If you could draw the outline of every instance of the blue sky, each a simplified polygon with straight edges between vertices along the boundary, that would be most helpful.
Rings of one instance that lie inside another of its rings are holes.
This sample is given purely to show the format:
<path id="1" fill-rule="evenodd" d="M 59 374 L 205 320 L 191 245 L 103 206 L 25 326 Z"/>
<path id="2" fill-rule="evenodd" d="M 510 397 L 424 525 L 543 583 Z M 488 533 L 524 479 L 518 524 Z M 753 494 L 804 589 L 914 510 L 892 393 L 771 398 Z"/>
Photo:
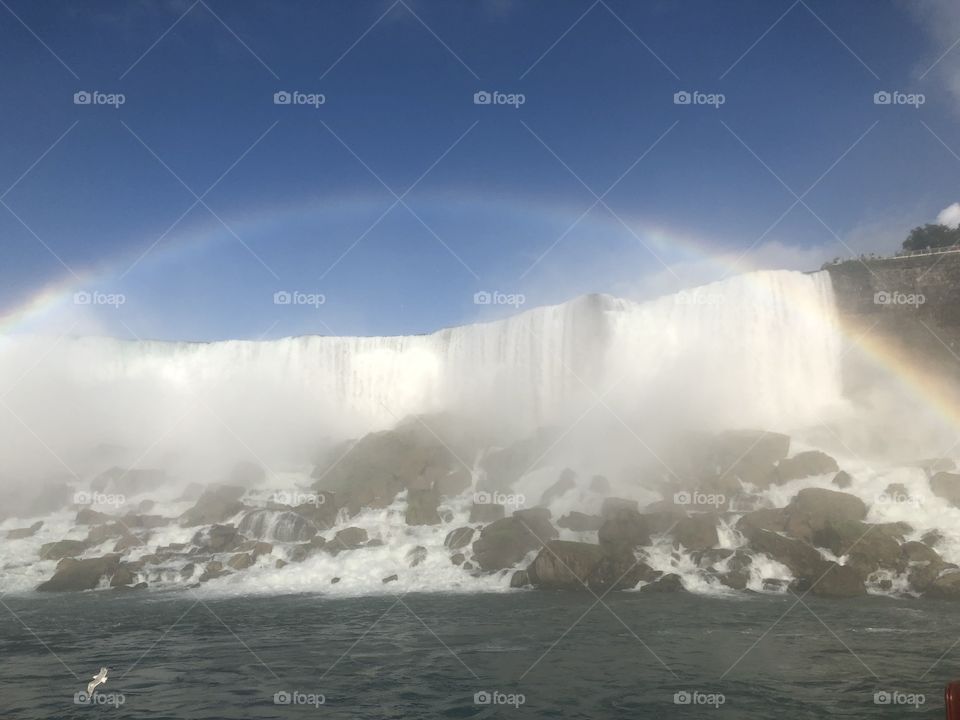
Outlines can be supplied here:
<path id="1" fill-rule="evenodd" d="M 0 312 L 7 330 L 104 333 L 124 337 L 203 340 L 303 334 L 410 334 L 515 312 L 512 305 L 476 305 L 475 292 L 523 295 L 526 306 L 558 302 L 589 291 L 645 298 L 750 268 L 814 269 L 828 257 L 894 249 L 908 232 L 960 198 L 960 46 L 960 10 L 941 0 L 913 2 L 778 0 L 723 2 L 517 1 L 255 2 L 236 0 L 71 3 L 6 0 L 0 11 L 0 90 L 4 111 L 0 116 Z M 477 91 L 523 94 L 523 105 L 474 104 Z M 878 91 L 923 94 L 922 106 L 874 103 Z M 323 94 L 323 105 L 274 104 L 279 91 Z M 74 104 L 75 92 L 122 93 L 124 104 Z M 675 92 L 722 94 L 723 105 L 674 103 Z M 277 293 L 295 293 L 306 304 L 275 304 Z"/>

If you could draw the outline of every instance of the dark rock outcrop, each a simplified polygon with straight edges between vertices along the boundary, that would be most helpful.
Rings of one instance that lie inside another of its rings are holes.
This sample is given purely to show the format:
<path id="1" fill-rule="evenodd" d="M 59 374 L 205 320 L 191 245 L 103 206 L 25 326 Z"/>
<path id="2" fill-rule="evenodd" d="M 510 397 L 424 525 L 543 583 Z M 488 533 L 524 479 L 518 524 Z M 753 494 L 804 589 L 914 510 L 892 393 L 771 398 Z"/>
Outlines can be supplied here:
<path id="1" fill-rule="evenodd" d="M 190 541 L 204 552 L 215 553 L 235 551 L 245 540 L 233 525 L 215 525 L 197 532 Z"/>
<path id="2" fill-rule="evenodd" d="M 503 505 L 491 503 L 475 503 L 471 507 L 470 511 L 469 522 L 474 523 L 491 523 L 505 517 L 505 509 Z"/>
<path id="3" fill-rule="evenodd" d="M 524 558 L 528 553 L 541 547 L 543 543 L 555 538 L 558 532 L 543 515 L 526 515 L 520 516 L 516 515 L 498 520 L 483 528 L 479 537 L 473 544 L 474 558 L 483 570 L 490 571 L 503 569 L 511 567 Z"/>
<path id="4" fill-rule="evenodd" d="M 97 558 L 81 559 L 66 558 L 59 563 L 53 577 L 37 586 L 37 590 L 43 592 L 55 592 L 88 590 L 96 588 L 104 578 L 112 577 L 120 568 L 120 555 L 116 554 Z"/>
<path id="5" fill-rule="evenodd" d="M 562 496 L 576 487 L 576 473 L 566 467 L 561 473 L 559 479 L 543 493 L 538 504 L 544 506 L 548 505 L 554 500 Z"/>
<path id="6" fill-rule="evenodd" d="M 453 530 L 448 533 L 444 541 L 444 546 L 452 550 L 457 550 L 467 546 L 471 543 L 475 532 L 473 528 L 464 526 Z"/>
<path id="7" fill-rule="evenodd" d="M 559 527 L 578 532 L 595 531 L 599 530 L 603 522 L 601 517 L 593 515 L 588 515 L 577 511 L 573 511 L 559 518 L 557 524 Z"/>
<path id="8" fill-rule="evenodd" d="M 714 547 L 719 541 L 717 530 L 717 516 L 710 514 L 703 513 L 679 518 L 671 531 L 674 544 L 682 546 L 688 550 L 704 550 Z"/>
<path id="9" fill-rule="evenodd" d="M 40 549 L 39 558 L 49 560 L 58 560 L 66 558 L 74 557 L 81 554 L 91 546 L 87 541 L 73 540 L 65 539 L 59 541 L 43 544 Z"/>
<path id="10" fill-rule="evenodd" d="M 653 572 L 649 567 L 635 559 L 630 552 L 607 553 L 600 545 L 565 541 L 551 541 L 544 546 L 526 571 L 529 583 L 540 589 L 577 590 L 589 589 L 597 592 L 632 588 L 641 580 L 651 577 Z"/>
<path id="11" fill-rule="evenodd" d="M 196 504 L 181 515 L 179 523 L 184 527 L 190 527 L 224 522 L 243 510 L 244 506 L 240 499 L 246 492 L 244 488 L 237 486 L 220 486 L 207 487 L 197 500 Z"/>
<path id="12" fill-rule="evenodd" d="M 6 536 L 8 540 L 14 540 L 28 538 L 36 534 L 43 526 L 43 521 L 37 521 L 27 528 L 18 528 L 8 531 Z"/>
<path id="13" fill-rule="evenodd" d="M 773 482 L 781 484 L 798 479 L 819 475 L 838 472 L 839 467 L 834 458 L 820 451 L 804 451 L 792 457 L 780 460 L 775 467 Z"/>

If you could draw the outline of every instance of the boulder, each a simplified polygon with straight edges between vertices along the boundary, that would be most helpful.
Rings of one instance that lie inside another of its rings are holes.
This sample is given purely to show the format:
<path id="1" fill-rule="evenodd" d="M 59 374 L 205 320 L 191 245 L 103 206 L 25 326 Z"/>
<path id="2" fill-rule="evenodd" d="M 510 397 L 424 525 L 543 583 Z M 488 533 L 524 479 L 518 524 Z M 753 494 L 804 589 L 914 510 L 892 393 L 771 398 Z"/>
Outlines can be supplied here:
<path id="1" fill-rule="evenodd" d="M 827 548 L 838 557 L 847 556 L 846 564 L 858 571 L 863 579 L 878 569 L 901 570 L 903 566 L 900 546 L 897 540 L 875 526 L 857 521 L 848 520 L 829 523 L 812 533 L 811 541 L 815 546 Z"/>
<path id="2" fill-rule="evenodd" d="M 960 599 L 960 569 L 955 569 L 951 568 L 944 571 L 929 584 L 924 595 L 926 597 L 949 600 L 955 600 Z"/>
<path id="3" fill-rule="evenodd" d="M 717 530 L 717 516 L 705 513 L 679 518 L 671 532 L 675 546 L 679 545 L 689 550 L 703 550 L 714 547 L 719 541 Z"/>
<path id="4" fill-rule="evenodd" d="M 601 545 L 617 549 L 632 549 L 638 546 L 649 545 L 651 541 L 651 529 L 648 516 L 640 515 L 636 501 L 611 497 L 604 500 L 601 511 L 602 524 L 598 532 L 598 538 Z"/>
<path id="5" fill-rule="evenodd" d="M 428 553 L 426 548 L 422 546 L 416 546 L 407 553 L 406 557 L 409 567 L 416 567 L 425 561 Z"/>
<path id="6" fill-rule="evenodd" d="M 228 552 L 235 550 L 246 540 L 233 525 L 215 525 L 197 532 L 190 541 L 205 552 L 213 553 Z"/>
<path id="7" fill-rule="evenodd" d="M 130 586 L 135 584 L 137 579 L 137 573 L 141 566 L 137 563 L 120 563 L 110 582 L 110 586 L 115 588 L 125 586 Z"/>
<path id="8" fill-rule="evenodd" d="M 132 533 L 126 532 L 118 539 L 113 548 L 113 552 L 118 552 L 122 553 L 131 548 L 145 545 L 145 540 Z"/>
<path id="9" fill-rule="evenodd" d="M 10 540 L 22 539 L 34 536 L 43 526 L 43 521 L 37 521 L 27 528 L 18 528 L 8 531 L 6 537 Z"/>
<path id="10" fill-rule="evenodd" d="M 685 591 L 681 578 L 678 574 L 669 573 L 642 587 L 640 593 L 657 593 Z"/>
<path id="11" fill-rule="evenodd" d="M 441 520 L 438 510 L 440 495 L 435 489 L 409 489 L 408 493 L 407 506 L 405 514 L 406 525 L 416 526 L 441 524 Z"/>
<path id="12" fill-rule="evenodd" d="M 483 528 L 479 537 L 473 544 L 474 558 L 483 570 L 490 571 L 512 567 L 530 552 L 542 547 L 542 543 L 557 537 L 557 530 L 541 515 L 516 515 L 498 520 Z"/>
<path id="13" fill-rule="evenodd" d="M 325 539 L 318 535 L 313 538 L 308 542 L 294 545 L 289 552 L 289 560 L 292 562 L 301 562 L 327 546 Z"/>
<path id="14" fill-rule="evenodd" d="M 820 573 L 814 577 L 808 576 L 797 579 L 791 586 L 794 592 L 809 592 L 816 596 L 832 598 L 845 598 L 861 596 L 867 594 L 863 578 L 859 572 L 852 567 L 840 565 L 832 562 L 826 562 Z"/>
<path id="15" fill-rule="evenodd" d="M 546 490 L 543 493 L 538 504 L 544 506 L 548 505 L 554 500 L 562 496 L 576 487 L 576 473 L 569 468 L 565 468 L 561 473 L 557 481 Z"/>
<path id="16" fill-rule="evenodd" d="M 397 574 L 393 574 L 391 575 L 383 578 L 382 581 L 383 584 L 387 584 L 389 583 L 398 581 L 398 576 Z"/>
<path id="17" fill-rule="evenodd" d="M 511 575 L 510 586 L 512 588 L 521 588 L 530 586 L 531 584 L 527 570 L 517 570 Z"/>
<path id="18" fill-rule="evenodd" d="M 334 551 L 355 549 L 368 542 L 368 534 L 366 530 L 358 527 L 349 527 L 337 532 L 332 541 L 328 543 L 329 549 Z"/>
<path id="19" fill-rule="evenodd" d="M 866 518 L 867 508 L 863 501 L 854 495 L 820 488 L 804 488 L 794 497 L 786 508 L 786 532 L 792 536 L 810 542 L 814 534 L 835 523 L 858 522 Z"/>
<path id="20" fill-rule="evenodd" d="M 74 557 L 81 554 L 91 546 L 85 541 L 64 539 L 59 541 L 43 544 L 40 549 L 40 560 L 58 560 L 66 558 Z"/>
<path id="21" fill-rule="evenodd" d="M 931 491 L 936 495 L 946 500 L 951 504 L 960 508 L 960 474 L 941 471 L 933 475 L 929 480 Z"/>
<path id="22" fill-rule="evenodd" d="M 269 537 L 279 542 L 303 542 L 308 541 L 317 534 L 316 526 L 297 512 L 289 511 L 277 511 L 260 509 L 250 511 L 244 515 L 239 524 L 239 531 L 247 536 L 261 539 Z"/>
<path id="23" fill-rule="evenodd" d="M 53 577 L 37 586 L 37 591 L 45 592 L 82 591 L 96 588 L 104 577 L 112 577 L 119 569 L 119 555 L 108 555 L 104 557 L 84 559 L 80 560 L 69 558 L 63 561 L 58 565 Z"/>
<path id="24" fill-rule="evenodd" d="M 491 523 L 505 517 L 505 509 L 503 505 L 491 503 L 478 503 L 474 502 L 470 510 L 469 522 L 474 523 Z"/>
<path id="25" fill-rule="evenodd" d="M 651 568 L 637 561 L 630 552 L 607 553 L 600 545 L 565 541 L 551 541 L 542 548 L 535 559 L 527 569 L 529 583 L 540 589 L 571 590 L 591 590 L 598 591 L 628 589 L 634 587 L 641 580 L 651 576 Z"/>
<path id="26" fill-rule="evenodd" d="M 853 481 L 851 476 L 845 471 L 841 470 L 833 477 L 832 484 L 841 489 L 845 489 L 850 487 Z"/>
<path id="27" fill-rule="evenodd" d="M 255 561 L 259 556 L 271 554 L 273 550 L 273 545 L 268 542 L 250 540 L 242 543 L 237 549 L 240 552 L 249 552 Z"/>
<path id="28" fill-rule="evenodd" d="M 798 479 L 819 475 L 838 472 L 839 466 L 834 458 L 820 451 L 804 451 L 790 458 L 781 459 L 776 465 L 772 482 L 781 484 Z"/>
<path id="29" fill-rule="evenodd" d="M 458 566 L 462 565 L 465 561 L 465 555 L 462 553 L 456 553 L 450 557 L 450 559 L 452 564 Z"/>
<path id="30" fill-rule="evenodd" d="M 229 574 L 229 571 L 224 569 L 223 564 L 218 561 L 209 561 L 205 567 L 204 571 L 199 578 L 199 582 L 203 583 L 216 578 Z"/>
<path id="31" fill-rule="evenodd" d="M 450 497 L 457 496 L 471 487 L 473 483 L 472 474 L 465 468 L 461 466 L 440 477 L 436 480 L 434 488 L 441 496 Z"/>
<path id="32" fill-rule="evenodd" d="M 750 570 L 753 559 L 751 555 L 741 549 L 737 549 L 729 558 L 726 562 L 726 570 L 719 575 L 720 582 L 731 589 L 741 590 L 745 589 L 750 580 L 751 574 Z"/>
<path id="33" fill-rule="evenodd" d="M 108 514 L 96 511 L 88 507 L 83 507 L 78 512 L 75 521 L 75 525 L 94 525 L 108 522 L 115 519 Z"/>
<path id="34" fill-rule="evenodd" d="M 339 510 L 335 494 L 331 492 L 321 492 L 316 493 L 315 501 L 301 504 L 293 507 L 292 511 L 302 516 L 319 531 L 327 530 L 333 527 L 336 523 Z"/>
<path id="35" fill-rule="evenodd" d="M 757 530 L 765 530 L 775 532 L 782 532 L 786 529 L 787 515 L 784 508 L 764 508 L 744 514 L 736 524 L 736 529 L 749 538 Z"/>
<path id="36" fill-rule="evenodd" d="M 452 550 L 456 550 L 468 546 L 471 542 L 475 533 L 473 528 L 464 526 L 456 529 L 448 533 L 444 541 L 444 546 Z"/>
<path id="37" fill-rule="evenodd" d="M 601 526 L 603 521 L 601 517 L 593 515 L 589 515 L 576 511 L 572 511 L 559 519 L 557 523 L 558 527 L 568 529 L 576 532 L 597 531 Z"/>
<path id="38" fill-rule="evenodd" d="M 104 542 L 109 539 L 117 538 L 121 537 L 129 532 L 124 525 L 118 522 L 114 522 L 108 524 L 91 527 L 87 535 L 86 541 L 90 546 L 94 546 Z"/>
<path id="39" fill-rule="evenodd" d="M 227 563 L 228 566 L 235 570 L 242 570 L 250 567 L 256 562 L 251 553 L 237 553 L 230 558 Z"/>
<path id="40" fill-rule="evenodd" d="M 941 573 L 950 566 L 944 562 L 938 553 L 922 542 L 911 541 L 903 544 L 900 549 L 907 569 L 909 584 L 914 591 L 921 593 L 926 592 Z"/>
<path id="41" fill-rule="evenodd" d="M 756 552 L 764 553 L 787 567 L 796 578 L 811 578 L 815 579 L 823 572 L 825 561 L 822 555 L 812 546 L 799 540 L 781 535 L 777 533 L 765 530 L 755 530 L 749 538 L 749 547 Z"/>
<path id="42" fill-rule="evenodd" d="M 277 569 L 281 569 L 289 564 L 288 562 L 282 559 L 277 559 L 275 563 L 275 568 Z"/>
<path id="43" fill-rule="evenodd" d="M 190 527 L 224 522 L 243 510 L 244 506 L 240 499 L 245 493 L 245 489 L 238 486 L 213 486 L 204 490 L 194 506 L 183 513 L 180 518 L 180 525 L 184 527 Z"/>

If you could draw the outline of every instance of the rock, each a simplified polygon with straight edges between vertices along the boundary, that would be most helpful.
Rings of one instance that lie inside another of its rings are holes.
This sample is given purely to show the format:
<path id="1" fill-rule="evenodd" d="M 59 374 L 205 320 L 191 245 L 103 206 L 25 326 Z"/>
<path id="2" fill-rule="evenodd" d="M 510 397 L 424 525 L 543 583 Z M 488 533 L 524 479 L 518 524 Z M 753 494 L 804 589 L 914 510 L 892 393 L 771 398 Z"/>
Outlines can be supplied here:
<path id="1" fill-rule="evenodd" d="M 785 508 L 765 508 L 744 514 L 736 524 L 736 529 L 749 538 L 755 530 L 766 530 L 774 532 L 782 532 L 786 529 L 787 515 Z"/>
<path id="2" fill-rule="evenodd" d="M 565 468 L 561 473 L 558 480 L 543 493 L 538 504 L 544 506 L 548 505 L 554 500 L 562 496 L 576 487 L 576 473 L 569 468 Z"/>
<path id="3" fill-rule="evenodd" d="M 510 586 L 512 588 L 521 588 L 530 586 L 531 584 L 527 570 L 517 570 L 511 575 Z"/>
<path id="4" fill-rule="evenodd" d="M 491 523 L 505 517 L 505 509 L 502 504 L 486 503 L 476 503 L 475 501 L 470 510 L 469 522 L 474 523 Z"/>
<path id="5" fill-rule="evenodd" d="M 640 593 L 651 593 L 674 592 L 685 591 L 681 577 L 676 574 L 671 573 L 665 575 L 654 581 L 642 587 Z"/>
<path id="6" fill-rule="evenodd" d="M 900 549 L 907 568 L 909 584 L 914 591 L 922 593 L 926 592 L 942 572 L 950 567 L 942 559 L 938 553 L 922 542 L 911 541 L 903 544 Z"/>
<path id="7" fill-rule="evenodd" d="M 366 530 L 358 527 L 349 527 L 337 532 L 329 545 L 334 550 L 344 549 L 348 550 L 360 547 L 368 541 L 368 534 Z"/>
<path id="8" fill-rule="evenodd" d="M 467 561 L 462 564 L 462 568 L 465 570 L 471 571 L 473 570 L 475 566 L 471 562 Z"/>
<path id="9" fill-rule="evenodd" d="M 746 588 L 751 576 L 750 568 L 753 557 L 741 549 L 737 549 L 729 559 L 726 564 L 726 571 L 720 574 L 719 578 L 722 584 L 733 589 L 742 590 Z"/>
<path id="10" fill-rule="evenodd" d="M 556 441 L 559 434 L 556 428 L 540 428 L 529 436 L 505 448 L 488 452 L 481 460 L 480 466 L 483 471 L 478 483 L 478 490 L 495 491 L 508 491 L 520 477 L 541 466 L 547 460 L 546 456 Z"/>
<path id="11" fill-rule="evenodd" d="M 196 567 L 195 563 L 186 563 L 180 570 L 179 573 L 182 579 L 186 580 L 193 576 Z"/>
<path id="12" fill-rule="evenodd" d="M 313 474 L 316 489 L 334 491 L 341 506 L 346 508 L 351 516 L 356 515 L 363 507 L 382 508 L 389 506 L 400 492 L 406 489 L 432 489 L 435 482 L 460 466 L 460 462 L 438 437 L 427 431 L 418 423 L 406 423 L 403 427 L 369 434 L 354 443 L 348 450 L 319 464 Z"/>
<path id="13" fill-rule="evenodd" d="M 609 495 L 610 491 L 610 484 L 608 479 L 602 475 L 595 475 L 590 479 L 589 489 L 593 492 L 602 495 Z"/>
<path id="14" fill-rule="evenodd" d="M 334 493 L 321 491 L 315 493 L 315 501 L 301 504 L 292 508 L 293 512 L 302 516 L 319 531 L 330 529 L 337 523 L 338 507 Z"/>
<path id="15" fill-rule="evenodd" d="M 393 582 L 398 581 L 398 576 L 397 574 L 393 574 L 391 575 L 383 578 L 382 581 L 383 584 L 387 584 Z"/>
<path id="16" fill-rule="evenodd" d="M 242 570 L 251 567 L 255 561 L 251 554 L 245 553 L 237 553 L 230 558 L 227 563 L 228 566 L 236 570 Z"/>
<path id="17" fill-rule="evenodd" d="M 416 546 L 407 553 L 406 558 L 410 567 L 416 567 L 427 559 L 427 549 L 422 546 Z"/>
<path id="18" fill-rule="evenodd" d="M 416 526 L 440 524 L 441 520 L 438 511 L 440 496 L 436 490 L 430 489 L 409 489 L 408 493 L 407 508 L 405 514 L 406 525 Z"/>
<path id="19" fill-rule="evenodd" d="M 333 586 L 333 584 L 338 584 L 341 580 L 341 578 L 337 577 L 333 577 L 330 582 Z"/>
<path id="20" fill-rule="evenodd" d="M 197 547 L 211 553 L 229 552 L 236 550 L 245 539 L 233 525 L 214 525 L 209 528 L 197 532 L 190 541 Z"/>
<path id="21" fill-rule="evenodd" d="M 824 571 L 815 578 L 802 578 L 799 582 L 798 590 L 802 591 L 809 588 L 810 593 L 816 596 L 834 598 L 844 598 L 861 596 L 867 594 L 864 581 L 860 573 L 852 567 L 839 565 L 828 561 Z M 809 585 L 812 580 L 813 585 Z"/>
<path id="22" fill-rule="evenodd" d="M 714 547 L 719 541 L 717 530 L 717 516 L 710 514 L 698 514 L 678 519 L 671 533 L 676 547 L 678 545 L 690 550 L 703 550 Z"/>
<path id="23" fill-rule="evenodd" d="M 6 537 L 10 540 L 22 539 L 34 536 L 43 526 L 43 521 L 37 521 L 27 528 L 19 528 L 8 531 Z"/>
<path id="24" fill-rule="evenodd" d="M 474 529 L 470 527 L 464 526 L 451 531 L 447 535 L 444 541 L 444 546 L 452 550 L 456 550 L 468 546 L 471 542 L 475 533 Z"/>
<path id="25" fill-rule="evenodd" d="M 571 530 L 576 532 L 597 531 L 601 526 L 603 521 L 599 516 L 589 515 L 576 511 L 572 511 L 559 519 L 557 523 L 559 527 Z"/>
<path id="26" fill-rule="evenodd" d="M 825 561 L 820 553 L 813 547 L 799 540 L 786 537 L 777 533 L 764 530 L 755 530 L 749 538 L 749 547 L 756 552 L 764 553 L 788 567 L 793 575 L 798 578 L 811 578 L 816 579 L 823 570 Z"/>
<path id="27" fill-rule="evenodd" d="M 43 544 L 40 549 L 40 559 L 56 560 L 73 557 L 81 554 L 91 546 L 85 541 L 64 539 L 59 541 Z"/>
<path id="28" fill-rule="evenodd" d="M 864 579 L 878 569 L 901 570 L 903 565 L 900 546 L 898 541 L 875 526 L 857 521 L 840 521 L 827 524 L 822 528 L 814 532 L 811 539 L 814 545 L 827 548 L 838 557 L 847 556 L 846 565 L 856 569 Z"/>
<path id="29" fill-rule="evenodd" d="M 903 483 L 890 483 L 882 493 L 889 499 L 894 501 L 901 499 L 909 498 L 909 491 Z"/>
<path id="30" fill-rule="evenodd" d="M 75 525 L 94 525 L 108 522 L 114 519 L 112 516 L 92 509 L 88 507 L 83 507 L 78 512 L 75 521 Z"/>
<path id="31" fill-rule="evenodd" d="M 313 538 L 308 542 L 294 545 L 289 552 L 289 558 L 291 562 L 302 562 L 317 552 L 327 547 L 327 542 L 323 537 L 318 535 Z M 339 551 L 337 548 L 342 549 L 339 545 L 335 548 L 331 548 L 334 554 Z"/>
<path id="32" fill-rule="evenodd" d="M 137 512 L 143 514 L 149 513 L 156 505 L 155 501 L 149 499 L 145 499 L 138 503 Z"/>
<path id="33" fill-rule="evenodd" d="M 277 569 L 281 569 L 289 564 L 288 563 L 288 562 L 282 559 L 277 559 L 275 563 L 275 568 Z"/>
<path id="34" fill-rule="evenodd" d="M 463 564 L 465 560 L 465 555 L 462 553 L 457 553 L 452 555 L 450 559 L 452 564 L 459 566 Z"/>
<path id="35" fill-rule="evenodd" d="M 121 537 L 129 532 L 124 525 L 118 522 L 92 527 L 88 532 L 86 541 L 91 547 L 99 544 L 111 539 Z"/>
<path id="36" fill-rule="evenodd" d="M 936 473 L 929 481 L 932 492 L 936 495 L 946 500 L 954 506 L 960 507 L 960 474 L 940 471 Z"/>
<path id="37" fill-rule="evenodd" d="M 212 561 L 207 563 L 203 572 L 199 579 L 201 583 L 229 574 L 224 568 L 222 563 L 218 561 Z"/>
<path id="38" fill-rule="evenodd" d="M 37 591 L 46 592 L 78 591 L 95 589 L 103 578 L 113 576 L 119 568 L 119 555 L 108 555 L 104 557 L 84 559 L 80 560 L 69 558 L 59 563 L 52 578 L 42 583 L 37 587 Z"/>
<path id="39" fill-rule="evenodd" d="M 602 524 L 598 532 L 599 543 L 610 548 L 630 549 L 651 544 L 651 530 L 649 516 L 640 515 L 636 502 L 615 498 L 608 498 L 604 500 L 601 512 Z"/>
<path id="40" fill-rule="evenodd" d="M 126 532 L 118 539 L 113 548 L 113 552 L 118 552 L 122 553 L 131 548 L 141 546 L 145 544 L 145 540 L 132 533 Z"/>
<path id="41" fill-rule="evenodd" d="M 852 484 L 852 477 L 845 471 L 841 470 L 833 477 L 832 483 L 841 489 L 849 488 Z"/>
<path id="42" fill-rule="evenodd" d="M 943 539 L 943 533 L 939 530 L 930 530 L 921 537 L 920 541 L 930 547 L 934 547 L 940 543 Z"/>
<path id="43" fill-rule="evenodd" d="M 261 539 L 270 537 L 279 542 L 303 542 L 308 541 L 317 534 L 317 528 L 309 521 L 298 513 L 290 511 L 277 511 L 258 509 L 246 513 L 240 521 L 239 530 L 244 535 Z"/>
<path id="44" fill-rule="evenodd" d="M 453 470 L 436 480 L 434 489 L 442 496 L 449 497 L 457 496 L 472 486 L 473 482 L 472 474 L 462 466 Z"/>
<path id="45" fill-rule="evenodd" d="M 945 570 L 929 584 L 924 596 L 938 599 L 955 600 L 960 599 L 960 569 L 954 568 L 950 568 Z"/>
<path id="46" fill-rule="evenodd" d="M 243 510 L 244 506 L 240 499 L 245 494 L 245 489 L 238 486 L 215 486 L 205 489 L 194 506 L 186 511 L 180 518 L 180 525 L 184 527 L 191 527 L 224 522 Z"/>
<path id="47" fill-rule="evenodd" d="M 787 521 L 786 532 L 792 536 L 809 542 L 815 533 L 834 523 L 855 522 L 861 521 L 866 517 L 867 508 L 861 499 L 853 495 L 836 491 L 818 488 L 804 488 L 794 497 L 786 508 Z"/>
<path id="48" fill-rule="evenodd" d="M 239 486 L 249 488 L 262 484 L 266 479 L 266 473 L 263 467 L 256 462 L 248 461 L 239 461 L 233 466 L 224 479 L 222 484 L 227 485 Z"/>
<path id="49" fill-rule="evenodd" d="M 483 528 L 479 538 L 473 544 L 474 557 L 482 569 L 486 571 L 498 570 L 511 567 L 524 558 L 526 554 L 541 547 L 542 543 L 557 537 L 557 531 L 543 515 L 523 513 L 517 512 L 514 516 L 498 520 Z"/>
<path id="50" fill-rule="evenodd" d="M 268 542 L 248 540 L 244 542 L 237 548 L 238 552 L 250 552 L 254 560 L 255 560 L 261 556 L 271 554 L 274 546 Z"/>
<path id="51" fill-rule="evenodd" d="M 775 467 L 773 483 L 782 484 L 797 479 L 837 472 L 839 467 L 834 458 L 820 451 L 804 451 L 792 457 L 780 460 Z"/>
<path id="52" fill-rule="evenodd" d="M 91 481 L 90 488 L 95 492 L 117 494 L 131 496 L 162 488 L 169 482 L 168 476 L 164 470 L 156 469 L 126 468 L 114 467 L 97 476 Z"/>
<path id="53" fill-rule="evenodd" d="M 128 586 L 135 583 L 137 576 L 137 568 L 127 563 L 120 563 L 110 582 L 110 586 L 115 588 L 121 586 Z"/>
<path id="54" fill-rule="evenodd" d="M 649 567 L 638 562 L 630 552 L 607 553 L 600 545 L 556 540 L 547 543 L 527 569 L 529 583 L 540 589 L 573 590 L 591 589 L 597 591 L 626 589 L 634 587 L 643 577 L 648 577 L 651 571 Z"/>

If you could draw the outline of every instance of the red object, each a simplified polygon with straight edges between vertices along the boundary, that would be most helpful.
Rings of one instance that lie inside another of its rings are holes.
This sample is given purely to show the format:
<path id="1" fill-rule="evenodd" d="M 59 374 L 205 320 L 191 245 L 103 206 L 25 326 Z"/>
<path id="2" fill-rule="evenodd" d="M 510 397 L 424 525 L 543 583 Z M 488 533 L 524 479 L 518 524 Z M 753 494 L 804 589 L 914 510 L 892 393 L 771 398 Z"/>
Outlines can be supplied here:
<path id="1" fill-rule="evenodd" d="M 960 720 L 960 681 L 954 681 L 947 684 L 944 695 L 945 697 L 946 720 Z"/>

